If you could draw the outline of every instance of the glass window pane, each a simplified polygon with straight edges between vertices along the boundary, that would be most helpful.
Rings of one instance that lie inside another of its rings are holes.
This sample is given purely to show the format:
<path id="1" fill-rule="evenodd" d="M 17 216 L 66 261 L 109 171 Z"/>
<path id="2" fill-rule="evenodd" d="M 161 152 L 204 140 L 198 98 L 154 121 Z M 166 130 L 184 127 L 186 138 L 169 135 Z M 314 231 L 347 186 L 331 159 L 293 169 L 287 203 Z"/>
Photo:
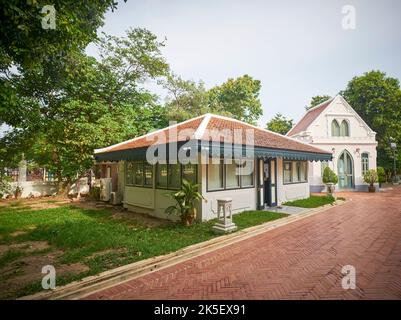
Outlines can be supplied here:
<path id="1" fill-rule="evenodd" d="M 239 165 L 233 160 L 231 164 L 226 164 L 226 177 L 225 175 L 226 181 L 226 188 L 239 188 L 240 186 L 240 178 Z"/>
<path id="2" fill-rule="evenodd" d="M 249 187 L 254 186 L 254 161 L 252 160 L 245 160 L 245 162 L 243 166 L 241 168 L 241 186 L 244 187 Z"/>
<path id="3" fill-rule="evenodd" d="M 177 189 L 181 188 L 181 166 L 178 162 L 177 164 L 169 164 L 168 167 L 168 188 L 171 189 Z"/>
<path id="4" fill-rule="evenodd" d="M 323 176 L 324 171 L 327 166 L 328 168 L 328 161 L 322 161 L 321 164 L 321 175 Z"/>
<path id="5" fill-rule="evenodd" d="M 156 169 L 156 186 L 162 188 L 167 188 L 167 164 L 157 164 Z"/>
<path id="6" fill-rule="evenodd" d="M 341 136 L 349 136 L 349 132 L 348 123 L 346 120 L 343 120 L 341 124 L 340 133 Z"/>
<path id="7" fill-rule="evenodd" d="M 209 159 L 209 163 L 207 166 L 208 179 L 207 183 L 208 187 L 208 190 L 218 190 L 223 188 L 223 160 L 221 159 L 220 158 L 219 163 L 216 164 L 216 160 L 212 161 L 212 159 Z"/>
<path id="8" fill-rule="evenodd" d="M 134 162 L 135 174 L 135 185 L 139 186 L 143 186 L 143 162 L 136 162 L 135 164 Z"/>
<path id="9" fill-rule="evenodd" d="M 307 180 L 307 162 L 302 160 L 301 165 L 300 171 L 301 169 L 300 179 L 302 182 L 306 182 Z"/>
<path id="10" fill-rule="evenodd" d="M 197 166 L 194 164 L 185 164 L 187 165 L 182 165 L 182 178 L 192 183 L 196 184 L 197 182 Z"/>
<path id="11" fill-rule="evenodd" d="M 296 161 L 295 160 L 292 164 L 292 169 L 293 167 L 292 174 L 292 182 L 298 182 L 300 181 L 299 177 L 300 173 L 300 162 Z"/>
<path id="12" fill-rule="evenodd" d="M 144 185 L 149 187 L 153 187 L 153 167 L 151 164 L 147 163 L 145 163 L 144 166 Z"/>
<path id="13" fill-rule="evenodd" d="M 361 157 L 362 161 L 362 175 L 364 175 L 369 169 L 369 155 L 366 153 L 362 153 Z"/>
<path id="14" fill-rule="evenodd" d="M 340 136 L 340 127 L 337 121 L 335 120 L 333 120 L 332 123 L 332 136 Z"/>
<path id="15" fill-rule="evenodd" d="M 132 185 L 133 183 L 133 163 L 131 162 L 127 162 L 126 169 L 126 185 Z"/>
<path id="16" fill-rule="evenodd" d="M 291 162 L 287 161 L 286 160 L 283 164 L 284 168 L 284 183 L 290 183 L 291 181 Z"/>

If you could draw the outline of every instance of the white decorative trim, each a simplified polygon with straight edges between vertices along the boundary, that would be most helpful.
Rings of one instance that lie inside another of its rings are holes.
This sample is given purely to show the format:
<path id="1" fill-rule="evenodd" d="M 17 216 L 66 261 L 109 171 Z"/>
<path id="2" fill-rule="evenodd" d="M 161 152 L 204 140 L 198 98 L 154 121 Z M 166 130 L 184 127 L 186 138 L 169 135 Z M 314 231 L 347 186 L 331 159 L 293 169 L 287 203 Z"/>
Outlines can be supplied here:
<path id="1" fill-rule="evenodd" d="M 202 139 L 203 136 L 205 132 L 210 120 L 212 116 L 212 114 L 208 113 L 204 115 L 204 118 L 201 123 L 198 127 L 193 136 L 193 138 L 198 140 Z"/>
<path id="2" fill-rule="evenodd" d="M 144 135 L 142 135 L 138 137 L 115 144 L 104 148 L 96 149 L 94 151 L 95 155 L 97 153 L 102 153 L 107 151 L 112 148 L 128 143 L 136 141 L 136 140 L 144 138 L 151 135 L 156 134 L 158 133 L 178 126 L 195 120 L 203 117 L 206 115 L 202 115 L 197 117 L 189 119 L 179 123 L 160 129 L 152 131 Z"/>

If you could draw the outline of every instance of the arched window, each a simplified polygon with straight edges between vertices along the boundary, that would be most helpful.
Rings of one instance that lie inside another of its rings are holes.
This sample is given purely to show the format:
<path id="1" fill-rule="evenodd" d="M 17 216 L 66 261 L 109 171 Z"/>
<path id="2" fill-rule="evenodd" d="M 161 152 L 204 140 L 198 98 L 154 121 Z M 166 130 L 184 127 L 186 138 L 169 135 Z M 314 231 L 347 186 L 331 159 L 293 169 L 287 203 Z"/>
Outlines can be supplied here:
<path id="1" fill-rule="evenodd" d="M 361 156 L 362 175 L 364 175 L 369 169 L 369 154 L 367 153 L 362 153 Z"/>
<path id="2" fill-rule="evenodd" d="M 340 130 L 340 136 L 349 136 L 349 129 L 348 122 L 345 120 L 344 119 L 341 123 Z"/>
<path id="3" fill-rule="evenodd" d="M 333 136 L 340 136 L 340 127 L 337 121 L 338 120 L 333 120 L 331 126 L 332 137 Z"/>

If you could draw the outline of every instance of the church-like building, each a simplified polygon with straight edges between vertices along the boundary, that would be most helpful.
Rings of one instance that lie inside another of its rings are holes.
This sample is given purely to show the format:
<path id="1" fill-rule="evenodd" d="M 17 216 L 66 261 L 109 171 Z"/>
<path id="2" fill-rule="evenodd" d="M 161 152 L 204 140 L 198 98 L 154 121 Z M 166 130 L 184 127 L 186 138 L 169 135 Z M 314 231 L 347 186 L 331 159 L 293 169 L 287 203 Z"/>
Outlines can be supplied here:
<path id="1" fill-rule="evenodd" d="M 344 190 L 349 190 L 366 191 L 368 186 L 363 179 L 363 174 L 370 169 L 376 169 L 377 148 L 376 134 L 363 120 L 341 95 L 337 96 L 322 103 L 308 110 L 298 123 L 286 134 L 288 136 L 317 147 L 324 150 L 332 152 L 333 156 L 333 160 L 328 162 L 310 162 L 308 174 L 311 192 L 320 192 L 326 189 L 322 181 L 322 174 L 325 167 L 328 166 L 338 175 L 339 180 L 337 189 Z"/>

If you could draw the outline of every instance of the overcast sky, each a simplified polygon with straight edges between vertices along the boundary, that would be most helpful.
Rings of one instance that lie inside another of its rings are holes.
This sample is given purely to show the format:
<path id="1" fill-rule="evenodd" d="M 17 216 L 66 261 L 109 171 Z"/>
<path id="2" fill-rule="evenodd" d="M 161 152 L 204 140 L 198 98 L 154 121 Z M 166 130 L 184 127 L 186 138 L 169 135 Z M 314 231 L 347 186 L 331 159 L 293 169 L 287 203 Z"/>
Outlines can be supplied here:
<path id="1" fill-rule="evenodd" d="M 202 79 L 208 87 L 220 84 L 228 79 L 247 74 L 262 81 L 261 98 L 264 114 L 258 123 L 262 125 L 276 113 L 280 112 L 297 120 L 301 117 L 312 96 L 320 94 L 334 95 L 344 88 L 349 80 L 354 76 L 373 69 L 385 71 L 388 75 L 401 79 L 401 0 L 365 0 L 361 1 L 317 0 L 244 1 L 227 0 L 128 0 L 126 4 L 121 0 L 117 10 L 106 14 L 105 25 L 101 30 L 114 35 L 122 36 L 128 27 L 144 27 L 156 34 L 162 40 L 165 36 L 167 40 L 163 53 L 173 71 L 186 79 L 198 80 Z M 353 5 L 356 10 L 356 30 L 343 30 L 342 25 L 343 15 L 342 10 L 344 5 Z M 90 46 L 87 51 L 91 54 L 96 55 L 94 47 Z"/>

